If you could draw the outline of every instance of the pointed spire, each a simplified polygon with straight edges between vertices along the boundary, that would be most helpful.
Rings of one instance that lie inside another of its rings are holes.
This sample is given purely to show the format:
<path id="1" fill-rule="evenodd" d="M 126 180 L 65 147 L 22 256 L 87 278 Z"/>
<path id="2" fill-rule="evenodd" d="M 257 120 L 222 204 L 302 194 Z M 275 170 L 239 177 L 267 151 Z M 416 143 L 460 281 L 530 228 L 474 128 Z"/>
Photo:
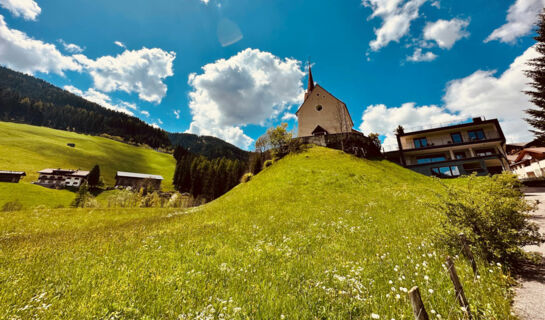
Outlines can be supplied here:
<path id="1" fill-rule="evenodd" d="M 314 83 L 312 74 L 310 61 L 309 60 L 308 71 L 309 75 L 308 76 L 308 83 L 307 92 L 311 93 L 310 92 L 314 89 Z"/>
<path id="2" fill-rule="evenodd" d="M 311 69 L 311 64 L 310 59 L 309 57 L 308 66 L 308 82 L 307 91 L 306 91 L 304 100 L 306 100 L 314 88 L 314 82 Z"/>

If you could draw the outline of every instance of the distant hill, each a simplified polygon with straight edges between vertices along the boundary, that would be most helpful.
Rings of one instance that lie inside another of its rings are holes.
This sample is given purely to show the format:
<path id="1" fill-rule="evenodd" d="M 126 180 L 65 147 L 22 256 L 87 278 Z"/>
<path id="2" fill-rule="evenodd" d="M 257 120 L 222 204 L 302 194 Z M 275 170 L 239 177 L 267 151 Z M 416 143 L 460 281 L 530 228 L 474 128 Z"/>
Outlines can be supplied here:
<path id="1" fill-rule="evenodd" d="M 250 153 L 218 138 L 210 136 L 198 136 L 193 134 L 183 133 L 169 133 L 168 136 L 173 146 L 181 146 L 189 151 L 193 153 L 202 155 L 210 159 L 214 159 L 222 157 L 244 161 L 247 161 Z"/>
<path id="2" fill-rule="evenodd" d="M 176 164 L 174 157 L 170 154 L 158 152 L 152 149 L 135 146 L 105 138 L 35 126 L 5 122 L 0 122 L 0 170 L 26 171 L 27 175 L 21 183 L 28 184 L 37 179 L 39 170 L 46 168 L 61 168 L 89 170 L 97 163 L 100 167 L 102 176 L 107 186 L 113 186 L 115 182 L 114 178 L 116 171 L 126 171 L 162 175 L 164 179 L 162 185 L 163 190 L 173 190 L 172 181 Z M 76 147 L 68 147 L 67 143 L 74 143 Z M 4 198 L 1 193 L 0 198 Z"/>
<path id="3" fill-rule="evenodd" d="M 155 128 L 135 117 L 108 109 L 32 76 L 23 74 L 4 67 L 0 67 L 0 121 L 7 121 L 23 123 L 95 135 L 105 134 L 122 137 L 125 141 L 142 144 L 146 144 L 154 148 L 171 146 L 166 131 Z"/>

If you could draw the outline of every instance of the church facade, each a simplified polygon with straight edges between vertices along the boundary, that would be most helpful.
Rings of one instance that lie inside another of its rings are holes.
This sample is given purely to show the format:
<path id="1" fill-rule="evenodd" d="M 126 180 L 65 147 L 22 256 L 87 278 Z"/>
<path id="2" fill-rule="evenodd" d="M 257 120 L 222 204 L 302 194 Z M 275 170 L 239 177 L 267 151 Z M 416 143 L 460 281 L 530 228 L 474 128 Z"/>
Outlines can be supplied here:
<path id="1" fill-rule="evenodd" d="M 351 117 L 345 104 L 319 85 L 315 85 L 313 80 L 311 68 L 309 67 L 308 86 L 303 103 L 296 113 L 298 121 L 298 137 L 305 137 L 356 132 L 352 129 L 353 122 Z"/>

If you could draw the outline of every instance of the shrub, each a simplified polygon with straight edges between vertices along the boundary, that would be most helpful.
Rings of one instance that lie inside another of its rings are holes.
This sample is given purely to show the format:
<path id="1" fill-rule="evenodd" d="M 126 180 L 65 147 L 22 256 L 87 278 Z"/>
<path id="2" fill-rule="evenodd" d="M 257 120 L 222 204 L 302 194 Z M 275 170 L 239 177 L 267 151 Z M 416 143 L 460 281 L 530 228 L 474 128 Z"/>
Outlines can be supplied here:
<path id="1" fill-rule="evenodd" d="M 15 201 L 6 202 L 2 207 L 2 211 L 5 212 L 9 212 L 22 210 L 23 206 L 21 202 L 18 200 L 13 200 Z"/>
<path id="2" fill-rule="evenodd" d="M 273 163 L 273 161 L 271 160 L 267 160 L 265 161 L 263 166 L 266 168 L 266 167 L 270 167 Z"/>
<path id="3" fill-rule="evenodd" d="M 475 249 L 477 253 L 490 262 L 500 262 L 509 267 L 527 256 L 521 246 L 544 243 L 544 238 L 538 231 L 537 225 L 530 222 L 528 213 L 535 208 L 525 198 L 520 190 L 521 184 L 513 174 L 506 173 L 491 177 L 480 177 L 472 176 L 456 182 L 467 182 L 463 187 L 459 185 L 447 185 L 447 193 L 439 208 L 445 216 L 439 236 L 444 241 L 450 246 L 460 249 L 460 234 L 464 234 L 469 245 Z"/>
<path id="4" fill-rule="evenodd" d="M 253 175 L 252 173 L 247 173 L 243 175 L 241 179 L 241 183 L 245 183 L 250 181 L 252 179 Z"/>

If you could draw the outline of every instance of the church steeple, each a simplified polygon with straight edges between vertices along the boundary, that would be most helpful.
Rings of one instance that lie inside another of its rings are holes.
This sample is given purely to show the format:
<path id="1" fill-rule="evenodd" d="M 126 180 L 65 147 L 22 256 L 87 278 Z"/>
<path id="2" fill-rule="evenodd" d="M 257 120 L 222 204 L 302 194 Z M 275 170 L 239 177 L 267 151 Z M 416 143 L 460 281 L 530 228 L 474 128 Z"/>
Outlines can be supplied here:
<path id="1" fill-rule="evenodd" d="M 305 94 L 305 101 L 314 88 L 314 83 L 311 68 L 311 64 L 309 60 L 308 67 L 308 83 L 307 90 Z"/>

